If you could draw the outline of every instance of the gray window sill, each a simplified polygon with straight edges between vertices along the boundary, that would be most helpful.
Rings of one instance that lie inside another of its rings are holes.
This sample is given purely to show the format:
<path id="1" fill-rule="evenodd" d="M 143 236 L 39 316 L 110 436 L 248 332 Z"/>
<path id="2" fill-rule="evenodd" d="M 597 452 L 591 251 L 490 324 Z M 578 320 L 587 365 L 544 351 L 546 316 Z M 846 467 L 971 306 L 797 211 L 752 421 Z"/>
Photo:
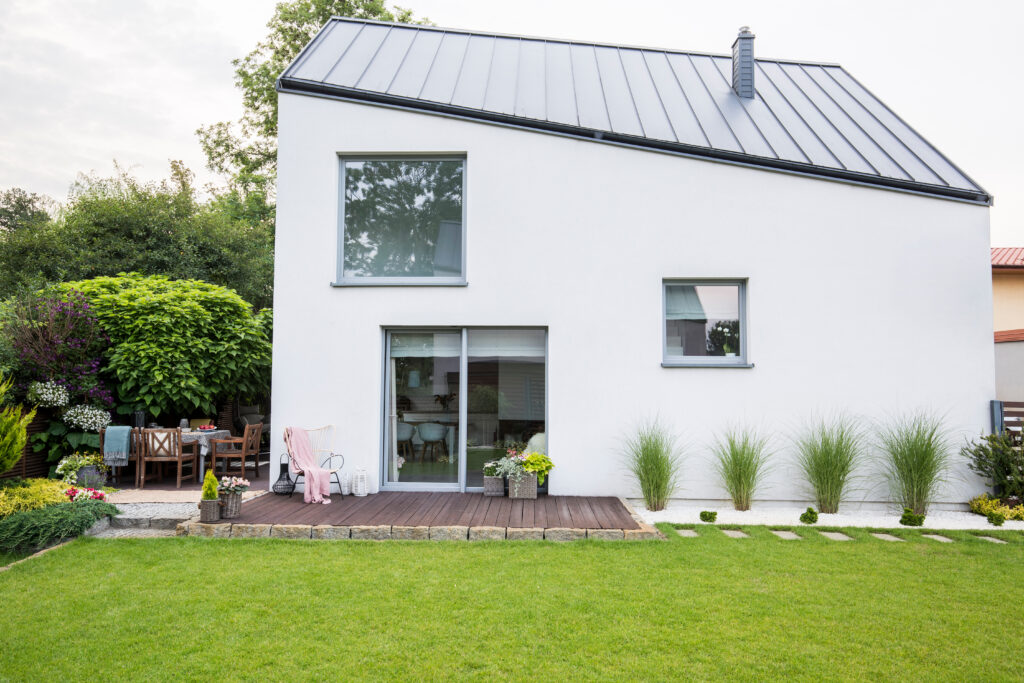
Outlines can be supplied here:
<path id="1" fill-rule="evenodd" d="M 369 279 L 365 280 L 346 280 L 331 282 L 330 287 L 411 287 L 464 287 L 468 286 L 467 280 L 449 281 L 438 281 L 425 278 L 394 280 L 377 281 Z"/>
<path id="2" fill-rule="evenodd" d="M 732 368 L 750 369 L 755 367 L 753 363 L 692 363 L 680 361 L 676 362 L 670 361 L 663 361 L 660 365 L 664 368 Z"/>

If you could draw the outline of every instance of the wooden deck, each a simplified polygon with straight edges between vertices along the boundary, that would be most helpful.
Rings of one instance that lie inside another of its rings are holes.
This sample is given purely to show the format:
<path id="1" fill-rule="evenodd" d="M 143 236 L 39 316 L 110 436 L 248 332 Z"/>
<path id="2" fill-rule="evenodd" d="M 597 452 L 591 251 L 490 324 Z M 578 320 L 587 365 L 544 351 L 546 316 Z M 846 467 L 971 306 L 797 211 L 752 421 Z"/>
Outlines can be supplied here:
<path id="1" fill-rule="evenodd" d="M 618 498 L 611 497 L 541 496 L 534 500 L 515 500 L 505 497 L 485 497 L 479 493 L 384 492 L 364 497 L 334 496 L 330 505 L 304 504 L 301 493 L 297 492 L 292 498 L 269 493 L 243 503 L 240 516 L 231 522 L 246 524 L 332 525 L 343 526 L 370 525 L 411 526 L 475 526 L 525 528 L 564 528 L 633 530 L 640 528 Z"/>

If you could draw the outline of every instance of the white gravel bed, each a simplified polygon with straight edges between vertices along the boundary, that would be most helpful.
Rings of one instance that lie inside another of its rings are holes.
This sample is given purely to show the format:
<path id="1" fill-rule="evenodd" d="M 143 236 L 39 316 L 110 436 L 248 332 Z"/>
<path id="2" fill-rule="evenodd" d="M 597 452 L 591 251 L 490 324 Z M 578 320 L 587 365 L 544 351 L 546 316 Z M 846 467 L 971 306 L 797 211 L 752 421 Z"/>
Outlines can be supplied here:
<path id="1" fill-rule="evenodd" d="M 759 507 L 755 502 L 750 511 L 737 511 L 729 504 L 698 504 L 688 501 L 671 501 L 665 510 L 653 512 L 646 509 L 642 499 L 630 499 L 629 503 L 640 517 L 649 524 L 661 522 L 676 523 L 700 523 L 699 514 L 701 510 L 711 510 L 719 512 L 715 524 L 803 526 L 798 518 L 808 507 L 772 505 Z M 841 511 L 835 514 L 820 514 L 817 526 L 891 528 L 902 528 L 899 523 L 900 513 L 894 510 L 861 510 Z M 1007 520 L 1002 527 L 995 527 L 988 523 L 985 517 L 968 512 L 936 510 L 926 516 L 923 528 L 940 529 L 990 530 L 996 529 L 1013 530 L 1024 530 L 1024 522 Z"/>
<path id="2" fill-rule="evenodd" d="M 119 503 L 115 504 L 121 512 L 121 517 L 134 518 L 159 518 L 188 519 L 198 514 L 197 503 Z"/>

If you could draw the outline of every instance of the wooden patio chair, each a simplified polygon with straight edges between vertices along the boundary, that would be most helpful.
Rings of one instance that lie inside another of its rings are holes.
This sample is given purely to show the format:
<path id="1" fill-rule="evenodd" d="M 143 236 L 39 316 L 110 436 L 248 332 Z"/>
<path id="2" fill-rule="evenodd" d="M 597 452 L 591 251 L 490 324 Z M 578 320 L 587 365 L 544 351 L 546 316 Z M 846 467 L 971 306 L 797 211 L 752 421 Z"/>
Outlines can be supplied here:
<path id="1" fill-rule="evenodd" d="M 140 457 L 143 451 L 142 429 L 138 428 L 132 428 L 130 435 L 128 461 L 135 464 L 134 483 L 137 488 L 141 470 Z M 106 428 L 101 428 L 99 432 L 99 448 L 102 454 L 105 441 L 105 436 Z M 120 484 L 121 472 L 122 467 L 116 467 L 114 473 L 116 483 Z"/>
<path id="2" fill-rule="evenodd" d="M 334 425 L 328 425 L 320 428 L 306 430 L 309 437 L 314 457 L 322 467 L 329 470 L 332 483 L 337 483 L 339 496 L 342 491 L 339 474 L 344 465 L 344 455 L 333 453 L 332 447 L 334 432 Z M 288 458 L 291 470 L 295 477 L 296 489 L 299 477 L 304 477 L 304 473 L 294 458 L 290 441 L 290 430 L 286 428 L 284 434 L 284 439 L 288 453 Z M 340 459 L 340 464 L 335 467 L 334 459 Z M 295 493 L 294 488 L 289 497 Z"/>
<path id="3" fill-rule="evenodd" d="M 218 459 L 225 461 L 225 470 L 223 474 L 230 476 L 234 475 L 246 477 L 248 459 L 252 457 L 254 465 L 254 478 L 259 478 L 259 448 L 263 427 L 261 423 L 246 426 L 242 436 L 223 439 L 210 439 L 210 467 L 216 475 Z M 231 459 L 240 459 L 240 468 L 236 472 L 230 469 Z"/>
<path id="4" fill-rule="evenodd" d="M 140 462 L 139 487 L 144 488 L 146 479 L 145 472 L 147 463 L 160 463 L 162 468 L 164 463 L 177 463 L 177 488 L 181 488 L 182 481 L 190 479 L 198 482 L 198 453 L 197 444 L 190 444 L 183 449 L 180 428 L 170 429 L 154 429 L 148 428 L 142 430 L 143 440 L 143 454 Z M 183 471 L 186 464 L 191 464 L 191 473 L 185 477 Z"/>

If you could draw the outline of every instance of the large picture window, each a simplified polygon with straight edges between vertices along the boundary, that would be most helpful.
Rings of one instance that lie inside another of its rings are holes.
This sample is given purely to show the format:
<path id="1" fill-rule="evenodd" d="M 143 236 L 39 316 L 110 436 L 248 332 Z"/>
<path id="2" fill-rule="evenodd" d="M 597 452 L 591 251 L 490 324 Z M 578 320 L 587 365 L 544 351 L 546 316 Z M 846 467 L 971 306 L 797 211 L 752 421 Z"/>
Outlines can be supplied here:
<path id="1" fill-rule="evenodd" d="M 433 285 L 465 284 L 464 233 L 464 202 L 465 158 L 357 158 L 345 157 L 340 160 L 340 211 L 338 285 L 424 284 Z"/>
<path id="2" fill-rule="evenodd" d="M 746 311 L 746 282 L 741 280 L 726 281 L 666 280 L 663 285 L 664 311 L 664 351 L 663 364 L 670 366 L 744 366 L 748 365 L 745 315 Z"/>

